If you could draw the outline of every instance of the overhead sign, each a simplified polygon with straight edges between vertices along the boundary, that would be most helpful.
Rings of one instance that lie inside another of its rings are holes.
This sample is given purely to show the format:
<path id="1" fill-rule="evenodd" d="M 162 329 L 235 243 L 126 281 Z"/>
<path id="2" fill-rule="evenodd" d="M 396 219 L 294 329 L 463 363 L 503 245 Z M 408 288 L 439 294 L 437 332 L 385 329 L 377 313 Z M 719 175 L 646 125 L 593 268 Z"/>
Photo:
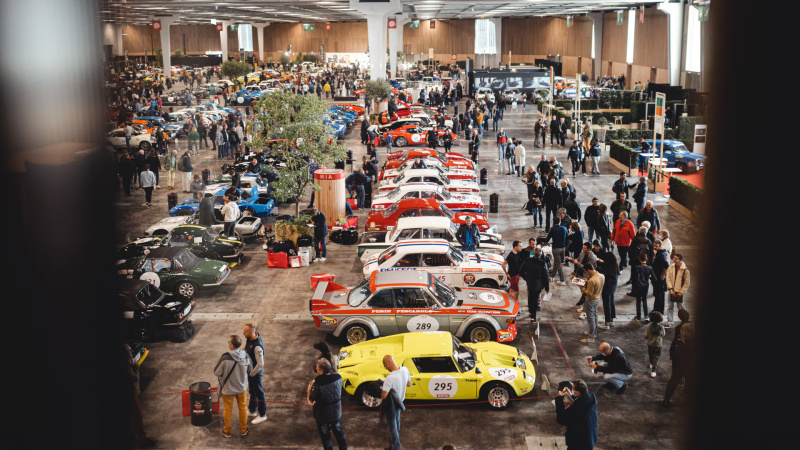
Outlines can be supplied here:
<path id="1" fill-rule="evenodd" d="M 436 25 L 436 21 L 434 20 L 430 20 L 430 29 L 435 29 Z"/>
<path id="2" fill-rule="evenodd" d="M 456 55 L 455 53 L 451 55 L 451 60 L 455 61 L 456 59 L 457 61 L 457 53 Z"/>
<path id="3" fill-rule="evenodd" d="M 160 20 L 153 20 L 152 22 L 152 26 L 153 30 L 158 31 L 159 31 L 162 29 L 162 25 Z"/>
<path id="4" fill-rule="evenodd" d="M 623 11 L 617 11 L 617 25 L 623 25 L 624 21 L 624 18 Z"/>
<path id="5" fill-rule="evenodd" d="M 303 24 L 303 31 L 315 31 L 315 25 L 313 24 Z"/>
<path id="6" fill-rule="evenodd" d="M 221 23 L 217 23 L 216 26 L 216 30 L 220 32 L 222 32 L 224 28 L 224 25 Z"/>
<path id="7" fill-rule="evenodd" d="M 332 30 L 331 29 L 331 23 L 330 25 L 329 23 L 325 25 L 325 29 L 328 31 Z"/>
<path id="8" fill-rule="evenodd" d="M 573 21 L 573 20 L 572 16 L 567 16 L 566 20 L 566 24 L 567 28 L 571 28 Z"/>
<path id="9" fill-rule="evenodd" d="M 416 21 L 411 22 L 407 25 L 409 25 L 409 29 L 419 29 L 420 25 L 420 21 L 418 20 Z"/>
<path id="10" fill-rule="evenodd" d="M 396 19 L 392 18 L 389 18 L 387 23 L 388 29 L 396 29 L 396 25 L 397 25 Z"/>
<path id="11" fill-rule="evenodd" d="M 711 5 L 707 4 L 705 5 L 701 5 L 697 6 L 698 10 L 698 20 L 702 22 L 707 21 L 708 21 L 709 17 L 709 10 L 710 6 Z"/>

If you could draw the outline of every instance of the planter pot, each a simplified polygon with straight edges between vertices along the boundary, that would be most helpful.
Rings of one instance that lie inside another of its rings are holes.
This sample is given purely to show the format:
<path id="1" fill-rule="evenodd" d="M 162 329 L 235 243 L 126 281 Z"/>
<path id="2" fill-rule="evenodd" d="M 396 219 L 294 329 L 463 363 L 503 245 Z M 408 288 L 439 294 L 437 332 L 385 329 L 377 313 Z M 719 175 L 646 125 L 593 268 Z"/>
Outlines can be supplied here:
<path id="1" fill-rule="evenodd" d="M 290 241 L 294 244 L 296 249 L 297 243 L 297 239 L 302 236 L 312 236 L 311 232 L 305 233 L 300 233 L 293 230 L 294 226 L 288 225 L 276 224 L 275 229 L 275 237 L 276 241 Z"/>

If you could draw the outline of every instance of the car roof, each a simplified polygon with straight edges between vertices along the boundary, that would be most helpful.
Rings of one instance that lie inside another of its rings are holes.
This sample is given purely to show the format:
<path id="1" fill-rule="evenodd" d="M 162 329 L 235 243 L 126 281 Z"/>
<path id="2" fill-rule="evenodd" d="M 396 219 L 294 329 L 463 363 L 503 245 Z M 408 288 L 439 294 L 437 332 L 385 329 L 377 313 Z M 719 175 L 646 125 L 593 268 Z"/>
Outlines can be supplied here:
<path id="1" fill-rule="evenodd" d="M 438 184 L 430 182 L 411 182 L 409 183 L 405 183 L 397 187 L 399 187 L 402 191 L 405 187 L 407 191 L 415 190 L 425 191 L 432 190 L 437 190 L 438 187 L 441 187 Z"/>
<path id="2" fill-rule="evenodd" d="M 374 272 L 370 278 L 370 289 L 374 291 L 374 288 L 379 288 L 385 286 L 399 285 L 402 286 L 419 286 L 423 287 L 428 286 L 429 278 L 429 273 L 425 271 L 412 270 L 400 270 L 378 271 Z"/>
<path id="3" fill-rule="evenodd" d="M 449 228 L 451 221 L 449 218 L 442 216 L 437 217 L 433 216 L 428 216 L 424 217 L 410 217 L 397 219 L 397 229 L 412 228 L 419 227 L 420 223 L 424 223 L 426 228 Z"/>
<path id="4" fill-rule="evenodd" d="M 402 247 L 405 253 L 414 252 L 422 252 L 430 254 L 446 254 L 450 249 L 450 243 L 443 239 L 428 239 L 419 241 L 415 240 L 403 241 L 393 245 L 396 247 Z M 387 270 L 388 271 L 392 269 L 380 269 L 379 271 Z"/>
<path id="5" fill-rule="evenodd" d="M 407 169 L 402 172 L 407 176 L 433 176 L 435 175 L 437 176 L 441 173 L 435 169 Z"/>
<path id="6" fill-rule="evenodd" d="M 158 258 L 170 259 L 174 258 L 175 255 L 185 249 L 182 247 L 157 247 L 159 248 L 152 249 L 148 255 L 147 254 L 147 259 L 160 259 Z"/>
<path id="7" fill-rule="evenodd" d="M 411 199 L 402 199 L 398 201 L 398 208 L 401 209 L 423 208 L 426 209 L 435 209 L 439 207 L 439 203 L 437 200 L 433 199 L 409 198 Z"/>

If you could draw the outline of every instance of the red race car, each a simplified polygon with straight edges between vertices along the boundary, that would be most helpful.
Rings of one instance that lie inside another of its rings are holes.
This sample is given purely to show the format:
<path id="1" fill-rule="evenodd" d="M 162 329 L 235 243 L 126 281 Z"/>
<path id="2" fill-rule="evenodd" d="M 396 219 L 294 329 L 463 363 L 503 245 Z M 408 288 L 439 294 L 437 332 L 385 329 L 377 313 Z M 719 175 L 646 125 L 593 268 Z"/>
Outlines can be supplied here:
<path id="1" fill-rule="evenodd" d="M 480 196 L 475 194 L 459 193 L 454 193 L 449 191 L 444 187 L 432 182 L 413 182 L 400 185 L 390 192 L 373 197 L 372 210 L 375 211 L 384 209 L 389 207 L 397 201 L 402 199 L 413 198 L 432 198 L 444 203 L 450 209 L 456 211 L 461 211 L 483 213 L 484 209 L 484 205 Z"/>
<path id="2" fill-rule="evenodd" d="M 426 168 L 433 168 L 439 171 L 444 176 L 452 180 L 467 180 L 478 181 L 476 173 L 470 169 L 459 167 L 451 167 L 443 166 L 440 164 L 431 164 L 426 166 Z M 415 161 L 411 160 L 401 165 L 397 168 L 383 170 L 379 172 L 379 181 L 396 177 L 403 173 L 406 169 L 410 169 Z"/>
<path id="3" fill-rule="evenodd" d="M 400 167 L 406 163 L 413 164 L 414 158 L 418 156 L 422 158 L 425 163 L 429 166 L 434 165 L 442 165 L 451 168 L 457 168 L 461 169 L 474 170 L 474 164 L 471 160 L 463 158 L 449 158 L 444 154 L 431 150 L 432 154 L 424 150 L 420 152 L 410 150 L 405 158 L 395 159 L 390 159 L 386 164 L 384 170 L 387 170 Z"/>
<path id="4" fill-rule="evenodd" d="M 466 156 L 453 152 L 441 152 L 437 150 L 429 148 L 420 148 L 418 149 L 410 149 L 393 152 L 388 153 L 387 158 L 389 160 L 404 160 L 409 157 L 413 157 L 418 155 L 424 157 L 428 156 L 441 155 L 450 159 L 460 159 L 469 160 Z"/>
<path id="5" fill-rule="evenodd" d="M 426 131 L 415 125 L 406 125 L 394 130 L 384 133 L 384 138 L 386 134 L 391 135 L 394 145 L 399 147 L 403 147 L 407 145 L 426 145 Z M 443 139 L 444 133 L 450 133 L 454 144 L 457 143 L 458 135 L 445 129 L 437 129 L 438 143 L 442 146 L 445 144 Z"/>
<path id="6" fill-rule="evenodd" d="M 496 233 L 496 228 L 490 225 L 485 215 L 472 212 L 454 212 L 443 203 L 433 198 L 409 198 L 400 200 L 383 210 L 370 212 L 365 222 L 365 231 L 387 231 L 394 228 L 399 218 L 427 216 L 442 216 L 450 218 L 456 224 L 464 223 L 466 217 L 470 215 L 480 231 Z"/>

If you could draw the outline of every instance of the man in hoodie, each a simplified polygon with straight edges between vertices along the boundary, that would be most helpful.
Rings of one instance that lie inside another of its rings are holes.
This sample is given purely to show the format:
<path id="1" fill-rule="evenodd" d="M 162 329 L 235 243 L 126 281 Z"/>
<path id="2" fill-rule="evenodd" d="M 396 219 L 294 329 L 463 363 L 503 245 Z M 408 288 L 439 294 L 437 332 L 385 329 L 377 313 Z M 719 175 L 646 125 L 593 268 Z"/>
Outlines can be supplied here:
<path id="1" fill-rule="evenodd" d="M 254 324 L 248 322 L 243 329 L 243 334 L 246 339 L 245 346 L 245 351 L 252 361 L 254 361 L 254 367 L 249 370 L 248 381 L 250 396 L 248 408 L 248 415 L 256 418 L 252 420 L 251 424 L 257 424 L 267 420 L 265 395 L 263 387 L 264 345 L 260 335 L 257 331 Z"/>
<path id="2" fill-rule="evenodd" d="M 315 368 L 317 376 L 309 385 L 307 391 L 307 403 L 313 407 L 312 411 L 315 418 L 324 449 L 333 450 L 333 445 L 330 435 L 332 431 L 340 450 L 347 449 L 346 439 L 341 423 L 341 394 L 343 383 L 341 376 L 332 369 L 330 361 L 324 358 L 319 358 L 316 363 Z"/>
<path id="3" fill-rule="evenodd" d="M 412 385 L 410 373 L 407 368 L 398 366 L 391 355 L 385 355 L 383 359 L 383 365 L 390 373 L 385 379 L 382 386 L 381 399 L 384 402 L 395 406 L 393 408 L 383 407 L 390 434 L 391 450 L 401 450 L 399 435 L 400 423 L 400 412 L 405 409 L 402 402 L 405 400 L 406 388 Z M 386 399 L 391 396 L 389 400 Z"/>
<path id="4" fill-rule="evenodd" d="M 248 386 L 248 374 L 254 365 L 246 352 L 240 349 L 242 342 L 238 335 L 231 335 L 228 340 L 229 351 L 222 354 L 213 372 L 218 378 L 220 385 L 219 391 L 222 397 L 224 408 L 223 416 L 224 420 L 223 437 L 231 438 L 231 423 L 234 398 L 237 404 L 241 436 L 246 436 L 250 431 L 247 425 L 247 413 L 246 398 Z"/>
<path id="5" fill-rule="evenodd" d="M 534 324 L 538 322 L 537 313 L 539 304 L 539 300 L 542 290 L 549 292 L 549 274 L 548 274 L 545 261 L 541 257 L 541 248 L 534 246 L 532 248 L 532 255 L 524 259 L 520 269 L 519 274 L 526 282 L 528 293 L 528 307 L 531 323 Z M 522 254 L 527 253 L 523 250 Z"/>

